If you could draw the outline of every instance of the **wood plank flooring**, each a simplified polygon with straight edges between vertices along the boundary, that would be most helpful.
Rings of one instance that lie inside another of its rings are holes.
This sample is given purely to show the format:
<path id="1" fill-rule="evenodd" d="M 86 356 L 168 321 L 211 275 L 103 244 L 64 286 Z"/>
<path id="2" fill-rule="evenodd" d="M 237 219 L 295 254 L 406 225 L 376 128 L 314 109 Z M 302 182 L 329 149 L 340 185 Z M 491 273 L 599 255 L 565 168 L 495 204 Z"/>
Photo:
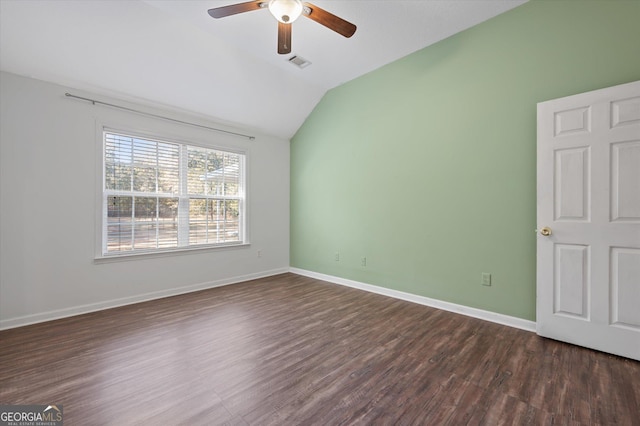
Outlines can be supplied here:
<path id="1" fill-rule="evenodd" d="M 65 425 L 494 425 L 640 425 L 640 363 L 543 338 L 532 333 L 291 274 L 283 275 L 0 332 L 0 402 L 16 404 L 63 404 Z"/>

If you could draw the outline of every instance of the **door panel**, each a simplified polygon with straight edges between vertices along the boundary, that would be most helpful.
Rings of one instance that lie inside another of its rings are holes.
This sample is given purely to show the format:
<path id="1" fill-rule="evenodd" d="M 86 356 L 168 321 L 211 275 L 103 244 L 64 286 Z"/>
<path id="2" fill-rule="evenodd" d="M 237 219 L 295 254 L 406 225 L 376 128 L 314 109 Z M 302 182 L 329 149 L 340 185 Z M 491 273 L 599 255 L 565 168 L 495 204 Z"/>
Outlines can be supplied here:
<path id="1" fill-rule="evenodd" d="M 585 106 L 568 110 L 560 111 L 554 113 L 555 121 L 555 136 L 559 136 L 572 135 L 590 132 L 591 116 L 591 111 L 589 106 Z"/>
<path id="2" fill-rule="evenodd" d="M 554 262 L 557 266 L 555 269 L 554 284 L 554 313 L 567 315 L 579 318 L 589 319 L 589 306 L 588 302 L 589 288 L 589 247 L 581 245 L 558 244 L 554 246 L 555 251 Z"/>
<path id="3" fill-rule="evenodd" d="M 628 221 L 640 223 L 640 141 L 631 141 L 612 144 L 612 183 L 611 181 L 612 211 L 611 216 L 613 221 Z"/>
<path id="4" fill-rule="evenodd" d="M 581 147 L 555 151 L 554 203 L 555 207 L 555 220 L 582 220 L 587 221 L 589 218 L 589 174 L 590 164 L 589 147 Z"/>
<path id="5" fill-rule="evenodd" d="M 640 97 L 634 97 L 632 98 L 613 101 L 611 104 L 611 118 L 612 127 L 615 127 L 623 125 L 632 125 L 640 122 Z"/>
<path id="6" fill-rule="evenodd" d="M 550 101 L 538 103 L 538 228 L 548 227 L 552 230 L 549 236 L 538 234 L 537 253 L 537 330 L 540 335 L 640 360 L 640 81 Z"/>
<path id="7" fill-rule="evenodd" d="M 636 328 L 640 328 L 640 307 L 637 303 L 640 298 L 640 261 L 640 250 L 614 247 L 611 253 L 612 281 L 612 324 L 616 325 Z"/>

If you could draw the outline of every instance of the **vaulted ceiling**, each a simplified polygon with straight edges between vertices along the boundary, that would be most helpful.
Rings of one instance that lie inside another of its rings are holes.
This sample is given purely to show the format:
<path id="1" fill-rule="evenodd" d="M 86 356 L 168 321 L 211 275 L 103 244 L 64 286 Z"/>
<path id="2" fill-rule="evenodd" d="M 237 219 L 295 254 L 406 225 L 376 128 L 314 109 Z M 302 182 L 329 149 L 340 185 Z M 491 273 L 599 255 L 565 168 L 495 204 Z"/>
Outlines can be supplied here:
<path id="1" fill-rule="evenodd" d="M 315 0 L 312 3 L 357 25 L 356 35 L 348 39 L 303 16 L 292 24 L 292 53 L 285 55 L 277 55 L 277 22 L 267 10 L 258 10 L 213 20 L 207 13 L 208 9 L 239 2 L 226 0 L 0 0 L 0 66 L 2 70 L 129 100 L 165 105 L 207 116 L 223 124 L 235 125 L 287 139 L 291 138 L 328 90 L 526 2 L 527 0 L 412 0 L 363 1 Z M 287 61 L 295 54 L 311 62 L 310 66 L 300 69 Z"/>

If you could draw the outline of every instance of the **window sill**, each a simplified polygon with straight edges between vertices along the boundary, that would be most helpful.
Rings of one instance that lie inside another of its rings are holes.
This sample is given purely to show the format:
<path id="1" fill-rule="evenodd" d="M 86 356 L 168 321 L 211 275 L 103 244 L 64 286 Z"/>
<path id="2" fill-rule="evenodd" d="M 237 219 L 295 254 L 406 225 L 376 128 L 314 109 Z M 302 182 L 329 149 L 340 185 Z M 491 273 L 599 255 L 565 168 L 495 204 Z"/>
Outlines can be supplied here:
<path id="1" fill-rule="evenodd" d="M 240 243 L 226 244 L 184 248 L 170 249 L 159 251 L 139 252 L 96 256 L 93 263 L 97 264 L 117 262 L 157 258 L 170 257 L 180 255 L 199 254 L 203 252 L 234 249 L 240 249 L 249 247 L 251 244 L 247 242 L 245 243 Z"/>

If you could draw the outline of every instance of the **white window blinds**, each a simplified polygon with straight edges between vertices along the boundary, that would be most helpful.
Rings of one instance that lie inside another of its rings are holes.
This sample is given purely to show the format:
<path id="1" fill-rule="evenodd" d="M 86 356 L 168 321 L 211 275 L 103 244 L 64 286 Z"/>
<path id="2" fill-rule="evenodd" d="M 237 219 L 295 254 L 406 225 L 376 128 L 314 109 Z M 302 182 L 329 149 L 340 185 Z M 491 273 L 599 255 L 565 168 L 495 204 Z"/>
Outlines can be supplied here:
<path id="1" fill-rule="evenodd" d="M 143 251 L 167 250 L 195 246 L 240 243 L 244 242 L 245 204 L 244 170 L 245 158 L 242 154 L 138 137 L 112 132 L 104 132 L 103 255 Z"/>

